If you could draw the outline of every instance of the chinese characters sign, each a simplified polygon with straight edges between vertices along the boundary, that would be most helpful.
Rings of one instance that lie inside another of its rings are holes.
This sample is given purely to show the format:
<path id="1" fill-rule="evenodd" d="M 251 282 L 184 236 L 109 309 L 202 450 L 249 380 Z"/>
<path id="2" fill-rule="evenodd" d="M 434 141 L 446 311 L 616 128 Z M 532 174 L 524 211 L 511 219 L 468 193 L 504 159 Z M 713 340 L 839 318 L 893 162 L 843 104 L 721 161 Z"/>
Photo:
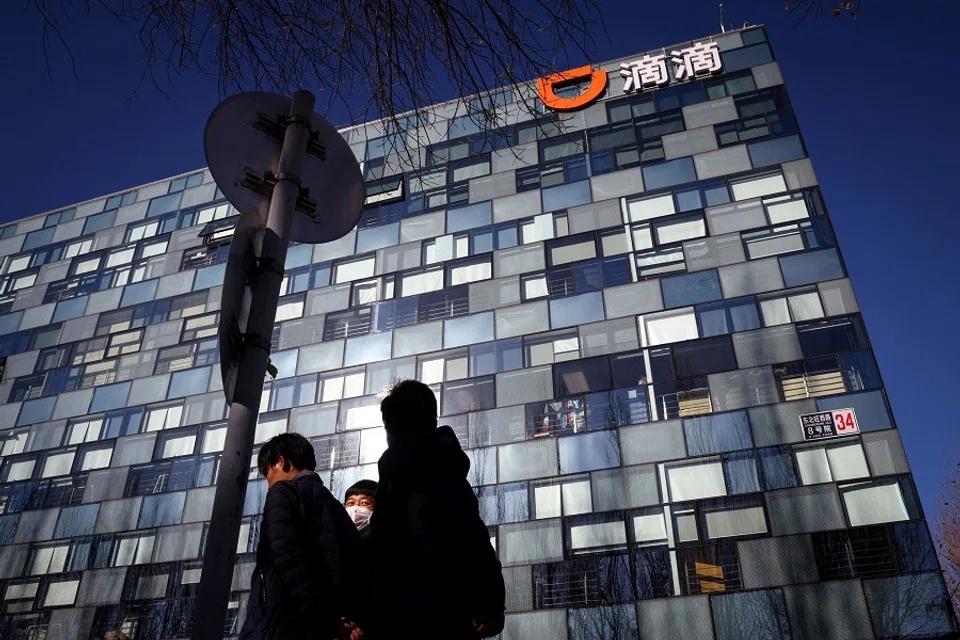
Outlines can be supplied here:
<path id="1" fill-rule="evenodd" d="M 697 42 L 692 46 L 671 52 L 669 62 L 672 66 L 674 78 L 678 81 L 716 74 L 722 70 L 722 62 L 717 44 Z M 627 63 L 622 63 L 620 73 L 625 79 L 622 91 L 628 93 L 666 86 L 671 81 L 667 66 L 668 62 L 666 54 L 652 56 L 648 54 L 637 60 Z"/>
<path id="2" fill-rule="evenodd" d="M 855 413 L 853 409 L 837 409 L 830 411 L 826 411 L 809 414 L 799 415 L 804 440 L 818 440 L 856 434 L 860 432 Z"/>

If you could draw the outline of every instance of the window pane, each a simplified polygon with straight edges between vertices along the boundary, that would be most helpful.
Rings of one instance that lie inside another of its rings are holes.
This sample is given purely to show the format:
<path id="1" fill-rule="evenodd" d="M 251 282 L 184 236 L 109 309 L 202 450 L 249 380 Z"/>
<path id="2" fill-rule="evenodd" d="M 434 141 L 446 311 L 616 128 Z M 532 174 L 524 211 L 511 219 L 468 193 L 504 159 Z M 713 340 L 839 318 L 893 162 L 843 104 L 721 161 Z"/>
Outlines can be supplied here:
<path id="1" fill-rule="evenodd" d="M 651 190 L 697 181 L 697 178 L 692 158 L 681 158 L 679 159 L 643 167 L 643 178 L 646 189 Z"/>
<path id="2" fill-rule="evenodd" d="M 751 448 L 753 444 L 749 421 L 745 411 L 683 419 L 683 424 L 686 437 L 689 456 L 697 456 Z"/>
<path id="3" fill-rule="evenodd" d="M 549 212 L 556 211 L 584 204 L 591 202 L 591 198 L 590 185 L 589 181 L 581 181 L 568 184 L 547 188 L 542 190 L 543 212 Z"/>
<path id="4" fill-rule="evenodd" d="M 716 269 L 698 272 L 665 278 L 661 279 L 664 305 L 667 308 L 686 306 L 715 300 L 723 298 Z"/>

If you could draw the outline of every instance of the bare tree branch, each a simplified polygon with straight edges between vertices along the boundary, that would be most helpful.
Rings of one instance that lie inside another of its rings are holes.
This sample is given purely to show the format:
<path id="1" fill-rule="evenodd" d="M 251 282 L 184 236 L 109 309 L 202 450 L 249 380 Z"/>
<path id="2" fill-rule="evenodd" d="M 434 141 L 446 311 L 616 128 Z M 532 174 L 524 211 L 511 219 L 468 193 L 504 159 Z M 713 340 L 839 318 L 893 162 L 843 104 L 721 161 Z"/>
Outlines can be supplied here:
<path id="1" fill-rule="evenodd" d="M 799 26 L 810 14 L 816 19 L 824 16 L 827 11 L 824 0 L 785 0 L 785 8 L 788 13 L 798 16 L 795 26 Z M 837 17 L 847 16 L 854 23 L 859 21 L 861 10 L 862 0 L 833 0 L 830 15 Z"/>
<path id="2" fill-rule="evenodd" d="M 942 485 L 938 494 L 941 504 L 935 539 L 946 584 L 955 614 L 960 614 L 960 463 L 958 463 L 948 478 Z"/>
<path id="3" fill-rule="evenodd" d="M 325 115 L 348 113 L 348 125 L 383 118 L 383 129 L 390 152 L 403 153 L 407 147 L 423 146 L 415 137 L 426 135 L 423 109 L 445 98 L 471 104 L 472 108 L 457 111 L 475 119 L 483 129 L 499 129 L 507 105 L 495 100 L 474 99 L 503 87 L 522 84 L 588 59 L 593 46 L 592 34 L 600 26 L 592 17 L 600 15 L 596 0 L 528 0 L 523 5 L 510 0 L 289 0 L 270 2 L 244 0 L 77 0 L 77 5 L 61 5 L 61 0 L 29 0 L 28 6 L 41 20 L 48 74 L 52 65 L 49 53 L 57 44 L 66 49 L 76 76 L 75 61 L 63 28 L 97 15 L 110 17 L 136 33 L 144 57 L 137 92 L 147 81 L 160 90 L 176 76 L 191 71 L 217 75 L 221 96 L 247 90 L 269 90 L 287 94 L 302 87 L 314 92 Z M 516 92 L 519 107 L 539 118 L 538 105 L 531 92 Z M 403 137 L 413 138 L 415 145 L 404 144 Z M 413 119 L 400 117 L 412 111 Z"/>

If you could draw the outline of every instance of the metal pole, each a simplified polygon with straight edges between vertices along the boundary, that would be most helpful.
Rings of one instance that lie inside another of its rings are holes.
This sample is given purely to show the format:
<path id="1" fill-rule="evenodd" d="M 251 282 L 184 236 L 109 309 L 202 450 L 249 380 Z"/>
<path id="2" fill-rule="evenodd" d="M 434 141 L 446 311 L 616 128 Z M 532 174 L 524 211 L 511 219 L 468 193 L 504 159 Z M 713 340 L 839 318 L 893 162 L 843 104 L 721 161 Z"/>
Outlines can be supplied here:
<path id="1" fill-rule="evenodd" d="M 224 447 L 220 462 L 210 526 L 207 532 L 201 578 L 198 590 L 192 636 L 192 640 L 219 640 L 223 637 L 255 431 L 281 284 L 290 228 L 300 187 L 299 177 L 306 151 L 315 98 L 310 92 L 298 91 L 293 96 L 276 173 L 278 178 L 272 194 L 260 255 L 261 263 L 247 326 L 247 340 L 239 367 L 234 399 L 231 405 Z"/>

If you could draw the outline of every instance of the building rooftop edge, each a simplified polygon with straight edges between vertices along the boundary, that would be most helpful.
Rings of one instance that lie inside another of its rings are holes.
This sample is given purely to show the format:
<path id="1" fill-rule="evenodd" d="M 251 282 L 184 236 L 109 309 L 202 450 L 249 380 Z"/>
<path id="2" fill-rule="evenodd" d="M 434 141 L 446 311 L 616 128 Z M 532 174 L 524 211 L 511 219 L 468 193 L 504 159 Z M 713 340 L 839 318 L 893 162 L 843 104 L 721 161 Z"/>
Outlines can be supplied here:
<path id="1" fill-rule="evenodd" d="M 122 194 L 133 189 L 139 189 L 194 174 L 201 171 L 206 171 L 208 167 L 205 166 L 144 183 L 135 185 L 87 199 L 54 208 L 19 218 L 0 224 L 1 227 L 48 215 L 64 210 L 81 206 L 88 203 Z M 631 59 L 638 55 L 654 51 L 667 49 L 678 46 L 681 42 L 645 50 L 639 54 L 633 54 L 590 64 L 597 66 L 615 63 Z M 737 33 L 766 26 L 761 23 L 733 29 L 696 38 L 690 41 L 710 40 L 733 33 Z M 387 118 L 380 118 L 342 128 L 335 126 L 339 134 L 350 132 L 374 124 L 385 122 Z M 431 110 L 460 102 L 460 97 L 426 106 L 420 110 Z M 397 114 L 398 117 L 415 114 L 417 109 Z M 504 86 L 483 94 L 476 94 L 480 96 L 502 90 Z"/>

